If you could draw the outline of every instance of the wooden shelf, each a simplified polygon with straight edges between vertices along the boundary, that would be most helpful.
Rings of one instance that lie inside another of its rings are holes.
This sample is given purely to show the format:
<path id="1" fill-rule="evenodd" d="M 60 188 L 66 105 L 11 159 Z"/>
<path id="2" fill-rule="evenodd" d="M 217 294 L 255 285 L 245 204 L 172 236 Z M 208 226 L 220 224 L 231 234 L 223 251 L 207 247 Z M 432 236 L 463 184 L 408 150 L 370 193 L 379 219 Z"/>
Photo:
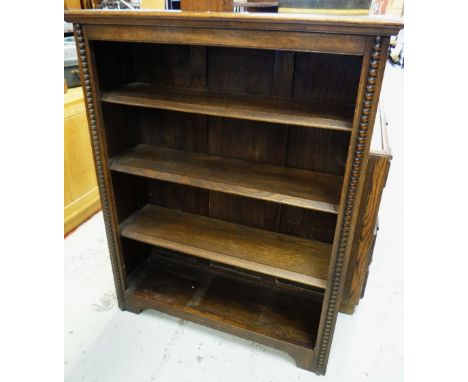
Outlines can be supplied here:
<path id="1" fill-rule="evenodd" d="M 325 288 L 332 245 L 328 244 L 226 222 L 219 220 L 151 205 L 147 205 L 129 217 L 120 226 L 121 236 L 145 243 L 173 250 L 256 272 L 316 287 Z"/>
<path id="2" fill-rule="evenodd" d="M 219 93 L 202 90 L 187 89 L 159 86 L 153 86 L 142 83 L 132 83 L 111 91 L 104 91 L 101 96 L 101 101 L 111 103 L 163 109 L 233 118 L 268 122 L 282 124 L 321 128 L 345 131 L 351 131 L 354 107 L 349 105 L 333 103 L 302 102 L 285 99 L 252 95 Z"/>
<path id="3" fill-rule="evenodd" d="M 254 162 L 237 160 L 204 154 L 172 149 L 144 144 L 140 144 L 111 160 L 111 170 L 187 185 L 274 202 L 332 213 L 337 213 L 342 181 L 340 176 Z"/>
<path id="4" fill-rule="evenodd" d="M 314 348 L 323 300 L 310 293 L 287 291 L 281 288 L 258 283 L 238 277 L 234 277 L 208 266 L 202 266 L 181 260 L 159 255 L 152 255 L 151 260 L 144 263 L 132 273 L 129 287 L 126 296 L 133 306 L 156 309 L 192 321 L 247 338 L 273 346 L 275 341 L 283 341 L 294 346 L 310 349 Z"/>

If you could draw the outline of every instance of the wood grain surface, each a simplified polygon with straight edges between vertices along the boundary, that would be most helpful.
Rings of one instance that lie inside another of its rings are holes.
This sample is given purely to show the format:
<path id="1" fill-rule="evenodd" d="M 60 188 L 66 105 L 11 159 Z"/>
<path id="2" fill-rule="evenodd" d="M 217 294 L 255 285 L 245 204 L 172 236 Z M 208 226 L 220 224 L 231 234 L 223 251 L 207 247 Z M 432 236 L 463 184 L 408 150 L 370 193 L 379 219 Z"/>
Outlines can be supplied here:
<path id="1" fill-rule="evenodd" d="M 305 208 L 336 213 L 339 200 L 342 181 L 342 177 L 335 175 L 253 162 L 245 161 L 162 147 L 141 144 L 111 159 L 111 170 L 182 184 L 260 199 Z"/>
<path id="2" fill-rule="evenodd" d="M 314 294 L 284 292 L 279 288 L 270 287 L 265 284 L 260 286 L 245 279 L 229 276 L 213 267 L 203 267 L 179 257 L 157 256 L 152 255 L 150 264 L 138 269 L 134 277 L 134 281 L 129 289 L 129 293 L 151 301 L 155 304 L 167 304 L 176 309 L 217 321 L 226 322 L 238 328 L 244 328 L 266 336 L 291 342 L 299 346 L 313 348 L 315 339 L 313 333 L 310 329 L 317 326 L 320 309 L 321 301 L 314 298 Z"/>
<path id="3" fill-rule="evenodd" d="M 331 245 L 240 225 L 160 207 L 148 205 L 124 221 L 120 226 L 122 236 L 149 244 L 159 246 L 208 259 L 312 286 L 323 287 L 326 282 Z"/>
<path id="4" fill-rule="evenodd" d="M 138 313 L 143 309 L 155 309 L 194 322 L 270 346 L 279 348 L 289 353 L 299 365 L 304 366 L 312 359 L 321 307 L 321 298 L 313 293 L 298 292 L 284 288 L 277 284 L 261 283 L 228 273 L 216 267 L 195 263 L 174 255 L 166 256 L 157 254 L 152 256 L 133 272 L 130 286 L 125 296 L 129 304 L 128 309 Z"/>
<path id="5" fill-rule="evenodd" d="M 316 32 L 365 35 L 376 36 L 374 35 L 389 36 L 396 35 L 403 25 L 401 18 L 395 18 L 372 16 L 341 17 L 334 15 L 292 14 L 271 14 L 249 13 L 215 12 L 172 12 L 150 11 L 96 10 L 78 11 L 64 11 L 66 21 L 88 25 L 106 25 L 110 24 L 119 26 L 146 25 L 196 27 L 207 26 L 229 30 L 236 29 L 257 30 L 292 31 Z"/>
<path id="6" fill-rule="evenodd" d="M 133 83 L 114 90 L 102 92 L 101 101 L 104 102 L 163 109 L 209 115 L 293 125 L 347 131 L 351 130 L 354 107 L 344 104 L 290 101 L 269 97 L 264 97 L 253 95 L 237 95 L 197 90 L 148 85 L 143 83 Z"/>

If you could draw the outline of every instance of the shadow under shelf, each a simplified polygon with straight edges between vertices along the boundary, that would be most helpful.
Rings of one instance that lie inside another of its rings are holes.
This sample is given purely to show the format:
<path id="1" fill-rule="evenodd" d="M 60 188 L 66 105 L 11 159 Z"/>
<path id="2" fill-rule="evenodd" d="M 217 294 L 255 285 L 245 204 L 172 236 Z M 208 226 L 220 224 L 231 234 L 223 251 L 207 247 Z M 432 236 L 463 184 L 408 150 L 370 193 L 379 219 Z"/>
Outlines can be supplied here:
<path id="1" fill-rule="evenodd" d="M 323 299 L 323 295 L 303 290 L 284 289 L 280 286 L 251 280 L 193 261 L 188 261 L 183 257 L 168 255 L 161 249 L 153 248 L 153 253 L 134 270 L 129 279 L 129 287 L 126 293 L 126 298 L 130 303 L 132 309 L 154 309 L 223 331 L 285 350 L 291 354 L 302 349 L 312 352 L 315 345 Z"/>

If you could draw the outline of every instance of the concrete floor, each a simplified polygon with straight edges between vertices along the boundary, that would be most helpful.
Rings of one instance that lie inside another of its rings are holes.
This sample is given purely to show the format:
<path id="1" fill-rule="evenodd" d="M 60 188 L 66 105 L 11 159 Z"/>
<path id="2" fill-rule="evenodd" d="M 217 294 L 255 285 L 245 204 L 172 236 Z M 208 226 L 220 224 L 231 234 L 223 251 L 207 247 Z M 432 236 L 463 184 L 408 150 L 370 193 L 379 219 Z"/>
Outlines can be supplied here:
<path id="1" fill-rule="evenodd" d="M 145 311 L 138 315 L 118 310 L 108 254 L 102 214 L 98 213 L 65 239 L 65 380 L 70 382 L 79 381 L 119 382 L 170 381 L 237 381 L 283 382 L 288 381 L 363 381 L 394 382 L 403 380 L 403 236 L 402 210 L 403 202 L 402 179 L 403 172 L 402 127 L 402 95 L 403 71 L 388 66 L 383 90 L 389 122 L 390 143 L 394 157 L 380 212 L 380 228 L 365 297 L 361 302 L 353 316 L 339 314 L 326 377 L 320 377 L 296 367 L 290 356 L 279 351 L 154 311 Z"/>

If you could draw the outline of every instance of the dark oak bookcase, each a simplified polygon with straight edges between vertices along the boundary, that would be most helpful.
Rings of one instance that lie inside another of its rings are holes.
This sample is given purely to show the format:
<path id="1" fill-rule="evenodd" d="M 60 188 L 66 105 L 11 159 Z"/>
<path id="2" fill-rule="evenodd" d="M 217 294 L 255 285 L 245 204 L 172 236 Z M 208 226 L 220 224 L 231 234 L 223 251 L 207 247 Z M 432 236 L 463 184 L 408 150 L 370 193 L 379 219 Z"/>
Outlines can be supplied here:
<path id="1" fill-rule="evenodd" d="M 100 190 L 120 309 L 138 312 L 144 309 L 155 309 L 284 350 L 295 359 L 299 366 L 321 374 L 325 372 L 354 230 L 389 39 L 400 27 L 400 23 L 362 18 L 335 19 L 292 16 L 147 12 L 82 11 L 66 13 L 66 19 L 74 23 Z"/>

